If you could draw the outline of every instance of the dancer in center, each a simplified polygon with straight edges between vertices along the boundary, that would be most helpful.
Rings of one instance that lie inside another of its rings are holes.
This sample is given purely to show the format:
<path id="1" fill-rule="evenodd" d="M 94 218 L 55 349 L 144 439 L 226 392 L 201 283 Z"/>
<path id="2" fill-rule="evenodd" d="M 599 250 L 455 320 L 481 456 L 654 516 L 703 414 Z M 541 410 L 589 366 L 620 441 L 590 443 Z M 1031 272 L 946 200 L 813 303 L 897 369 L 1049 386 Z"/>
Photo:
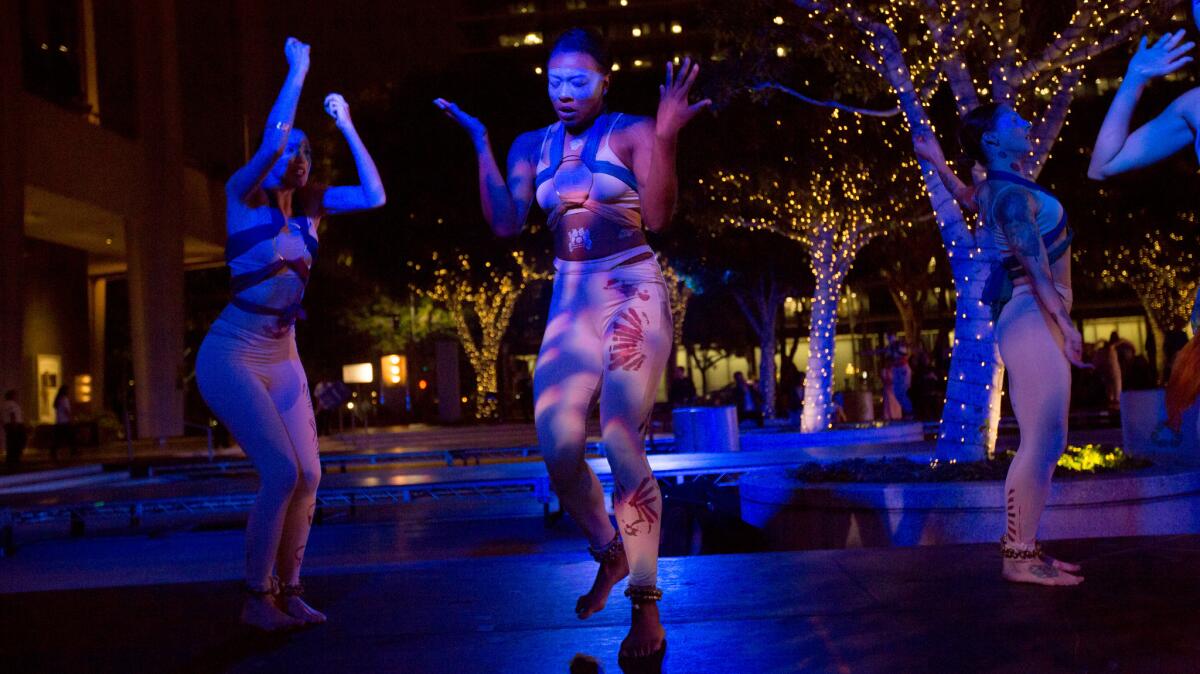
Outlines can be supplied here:
<path id="1" fill-rule="evenodd" d="M 535 421 L 544 459 L 558 498 L 590 541 L 589 551 L 601 566 L 590 591 L 577 599 L 576 613 L 584 619 L 604 608 L 612 587 L 628 574 L 627 596 L 633 601 L 631 627 L 619 650 L 621 664 L 661 662 L 667 645 L 658 610 L 657 559 L 662 519 L 660 492 L 645 455 L 644 436 L 656 391 L 667 363 L 673 334 L 668 291 L 642 228 L 657 232 L 669 224 L 677 197 L 676 148 L 680 130 L 711 101 L 689 104 L 688 95 L 699 69 L 686 58 L 677 71 L 669 63 L 655 119 L 607 111 L 605 103 L 612 63 L 600 38 L 590 30 L 570 29 L 553 42 L 547 68 L 548 91 L 558 122 L 518 136 L 507 157 L 507 184 L 496 163 L 485 126 L 451 102 L 439 98 L 434 103 L 471 135 L 478 161 L 480 192 L 484 216 L 497 236 L 514 236 L 522 230 L 533 199 L 548 213 L 547 225 L 554 236 L 557 270 L 548 320 L 535 371 Z M 615 481 L 614 508 L 619 528 L 616 532 L 607 514 L 601 484 L 584 459 L 586 418 L 598 395 L 603 439 Z"/>
<path id="2" fill-rule="evenodd" d="M 1046 556 L 1036 538 L 1055 467 L 1066 446 L 1071 383 L 1071 365 L 1087 367 L 1082 361 L 1082 338 L 1069 315 L 1073 297 L 1071 284 L 1070 247 L 1073 237 L 1064 208 L 1050 192 L 1026 177 L 1024 162 L 1032 153 L 1031 124 L 1006 105 L 985 104 L 965 115 L 959 137 L 967 155 L 987 169 L 987 180 L 970 189 L 948 167 L 937 143 L 926 137 L 916 144 L 917 156 L 931 162 L 956 199 L 970 210 L 978 210 L 982 224 L 978 235 L 982 247 L 998 250 L 1003 260 L 991 270 L 982 299 L 991 305 L 998 347 L 1008 376 L 1008 391 L 1020 432 L 1020 444 L 1005 481 L 1006 529 L 1001 539 L 1002 575 L 1008 581 L 1048 585 L 1074 585 L 1083 582 L 1079 566 Z"/>

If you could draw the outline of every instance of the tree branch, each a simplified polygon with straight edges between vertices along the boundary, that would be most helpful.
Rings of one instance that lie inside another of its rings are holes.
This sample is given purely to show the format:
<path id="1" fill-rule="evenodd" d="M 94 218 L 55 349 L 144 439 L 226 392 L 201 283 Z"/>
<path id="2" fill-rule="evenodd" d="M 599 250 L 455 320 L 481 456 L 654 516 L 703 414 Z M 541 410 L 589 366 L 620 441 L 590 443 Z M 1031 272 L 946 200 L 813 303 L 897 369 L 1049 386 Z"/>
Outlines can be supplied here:
<path id="1" fill-rule="evenodd" d="M 890 117 L 898 115 L 900 111 L 899 105 L 887 110 L 878 110 L 862 108 L 845 104 L 835 101 L 814 99 L 780 83 L 772 82 L 763 82 L 753 86 L 751 90 L 758 91 L 770 89 L 775 89 L 802 101 L 816 106 L 832 108 L 866 116 L 879 117 Z"/>

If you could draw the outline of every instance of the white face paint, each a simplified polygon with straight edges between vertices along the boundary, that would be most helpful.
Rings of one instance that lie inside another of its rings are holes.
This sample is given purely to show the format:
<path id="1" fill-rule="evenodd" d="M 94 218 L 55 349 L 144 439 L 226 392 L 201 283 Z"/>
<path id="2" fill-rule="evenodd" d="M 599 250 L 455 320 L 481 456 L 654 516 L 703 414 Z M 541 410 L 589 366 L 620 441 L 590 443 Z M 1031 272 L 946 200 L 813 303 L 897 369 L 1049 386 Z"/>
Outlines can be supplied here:
<path id="1" fill-rule="evenodd" d="M 597 114 L 603 105 L 606 77 L 599 72 L 593 69 L 565 65 L 548 68 L 547 86 L 549 96 L 559 118 L 569 124 L 583 121 Z"/>
<path id="2" fill-rule="evenodd" d="M 590 70 L 570 68 L 553 68 L 548 71 L 548 93 L 554 101 L 573 100 L 587 100 L 601 97 L 604 78 L 600 73 Z"/>

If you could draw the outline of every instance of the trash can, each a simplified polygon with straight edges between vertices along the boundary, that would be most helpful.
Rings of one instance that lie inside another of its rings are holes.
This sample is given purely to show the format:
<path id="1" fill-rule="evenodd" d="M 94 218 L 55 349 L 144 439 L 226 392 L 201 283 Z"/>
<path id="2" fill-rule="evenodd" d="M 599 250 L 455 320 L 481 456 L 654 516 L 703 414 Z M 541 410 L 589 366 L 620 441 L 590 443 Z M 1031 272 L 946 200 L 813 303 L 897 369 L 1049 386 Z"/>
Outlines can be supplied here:
<path id="1" fill-rule="evenodd" d="M 848 422 L 854 423 L 875 421 L 874 406 L 874 393 L 870 391 L 849 391 L 844 394 L 845 406 L 844 410 Z"/>
<path id="2" fill-rule="evenodd" d="M 684 453 L 709 452 L 733 452 L 740 451 L 740 444 L 736 410 L 732 405 L 723 407 L 682 407 L 674 409 L 672 418 L 677 452 Z"/>

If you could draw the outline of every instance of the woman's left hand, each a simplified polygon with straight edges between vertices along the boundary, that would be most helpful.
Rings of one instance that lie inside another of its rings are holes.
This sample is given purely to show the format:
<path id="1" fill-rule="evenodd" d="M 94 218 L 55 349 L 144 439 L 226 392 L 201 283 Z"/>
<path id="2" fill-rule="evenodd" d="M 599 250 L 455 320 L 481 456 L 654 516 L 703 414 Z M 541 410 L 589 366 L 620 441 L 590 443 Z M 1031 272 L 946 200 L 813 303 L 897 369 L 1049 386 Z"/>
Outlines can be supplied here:
<path id="1" fill-rule="evenodd" d="M 656 117 L 655 134 L 661 138 L 675 138 L 683 127 L 702 110 L 711 105 L 711 99 L 705 99 L 693 104 L 688 103 L 689 92 L 695 81 L 700 65 L 692 63 L 690 57 L 684 59 L 677 74 L 672 63 L 668 61 L 666 83 L 660 86 L 660 100 Z"/>
<path id="2" fill-rule="evenodd" d="M 334 121 L 337 128 L 344 131 L 353 127 L 349 106 L 342 95 L 335 93 L 331 93 L 324 99 L 324 109 Z"/>

